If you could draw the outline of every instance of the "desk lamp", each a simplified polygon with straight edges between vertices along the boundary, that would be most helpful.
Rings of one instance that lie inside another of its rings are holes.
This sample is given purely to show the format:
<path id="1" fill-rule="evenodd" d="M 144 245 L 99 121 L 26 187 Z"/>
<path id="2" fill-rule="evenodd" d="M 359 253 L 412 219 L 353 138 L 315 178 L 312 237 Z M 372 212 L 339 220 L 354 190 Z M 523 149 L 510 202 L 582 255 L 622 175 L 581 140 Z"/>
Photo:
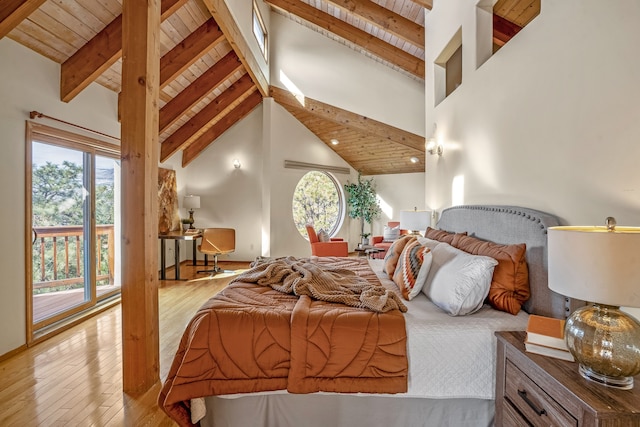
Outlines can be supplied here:
<path id="1" fill-rule="evenodd" d="M 400 228 L 409 231 L 409 233 L 415 235 L 419 234 L 420 230 L 426 230 L 430 223 L 430 211 L 419 211 L 415 207 L 413 211 L 400 211 Z"/>
<path id="2" fill-rule="evenodd" d="M 183 207 L 189 209 L 189 215 L 190 224 L 189 229 L 194 229 L 194 220 L 193 216 L 194 210 L 200 208 L 200 196 L 189 195 L 184 197 L 183 202 Z"/>
<path id="3" fill-rule="evenodd" d="M 570 226 L 550 227 L 548 231 L 548 286 L 552 290 L 566 296 L 587 301 L 592 304 L 578 309 L 570 315 L 565 324 L 565 337 L 569 350 L 579 364 L 579 372 L 586 379 L 611 387 L 622 389 L 633 389 L 633 376 L 640 374 L 640 324 L 637 319 L 619 310 L 620 306 L 640 307 L 640 227 L 616 227 L 615 218 L 608 217 L 605 226 Z"/>

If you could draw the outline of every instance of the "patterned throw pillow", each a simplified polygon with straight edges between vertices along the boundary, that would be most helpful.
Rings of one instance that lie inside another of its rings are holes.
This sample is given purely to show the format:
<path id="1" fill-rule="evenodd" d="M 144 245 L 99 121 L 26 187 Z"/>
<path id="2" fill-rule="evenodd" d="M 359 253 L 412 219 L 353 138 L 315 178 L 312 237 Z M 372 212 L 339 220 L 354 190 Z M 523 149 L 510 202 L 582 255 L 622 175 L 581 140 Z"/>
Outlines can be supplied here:
<path id="1" fill-rule="evenodd" d="M 321 229 L 317 234 L 319 242 L 328 242 L 330 241 L 330 237 L 327 232 Z"/>
<path id="2" fill-rule="evenodd" d="M 383 265 L 383 272 L 387 273 L 388 277 L 392 279 L 399 259 L 402 252 L 406 244 L 411 240 L 415 240 L 415 236 L 404 236 L 393 243 L 388 250 L 384 258 Z"/>
<path id="3" fill-rule="evenodd" d="M 426 277 L 432 261 L 432 255 L 430 249 L 422 245 L 415 239 L 406 244 L 400 256 L 393 278 L 394 281 L 401 291 L 402 295 L 406 300 L 410 300 L 418 294 L 421 290 L 426 281 Z M 427 270 L 426 274 L 423 269 L 423 266 Z M 421 269 L 423 273 L 420 275 Z M 421 280 L 417 280 L 420 276 Z"/>

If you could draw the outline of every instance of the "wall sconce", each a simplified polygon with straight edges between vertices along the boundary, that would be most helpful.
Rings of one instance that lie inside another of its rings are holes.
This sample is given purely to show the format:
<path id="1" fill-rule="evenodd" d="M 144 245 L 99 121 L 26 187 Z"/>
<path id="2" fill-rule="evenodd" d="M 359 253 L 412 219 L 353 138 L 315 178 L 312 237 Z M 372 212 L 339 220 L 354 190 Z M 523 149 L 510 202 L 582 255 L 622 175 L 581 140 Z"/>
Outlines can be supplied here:
<path id="1" fill-rule="evenodd" d="M 234 159 L 233 161 L 233 165 L 235 169 L 237 169 L 241 168 L 241 163 L 239 159 Z"/>
<path id="2" fill-rule="evenodd" d="M 433 155 L 438 154 L 436 155 L 441 156 L 443 153 L 443 145 L 439 143 L 436 137 L 437 124 L 434 124 L 434 129 L 431 138 L 428 139 L 426 145 L 426 150 L 429 154 Z"/>

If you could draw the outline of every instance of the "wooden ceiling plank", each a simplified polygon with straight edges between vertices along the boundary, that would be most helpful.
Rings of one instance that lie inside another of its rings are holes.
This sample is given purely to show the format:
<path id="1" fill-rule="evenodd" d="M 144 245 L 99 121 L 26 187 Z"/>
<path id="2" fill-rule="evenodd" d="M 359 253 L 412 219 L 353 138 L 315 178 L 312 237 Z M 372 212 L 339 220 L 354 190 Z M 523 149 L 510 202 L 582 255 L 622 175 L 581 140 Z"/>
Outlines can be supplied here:
<path id="1" fill-rule="evenodd" d="M 41 41 L 45 45 L 52 49 L 62 53 L 67 57 L 73 53 L 77 48 L 69 43 L 64 39 L 56 36 L 55 34 L 51 33 L 47 27 L 42 26 L 30 19 L 28 19 L 21 23 L 20 28 L 29 34 L 34 38 Z"/>
<path id="2" fill-rule="evenodd" d="M 348 12 L 356 15 L 368 22 L 394 35 L 411 44 L 424 48 L 425 44 L 425 36 L 424 27 L 404 17 L 369 0 L 327 0 L 331 3 Z"/>
<path id="3" fill-rule="evenodd" d="M 193 82 L 170 101 L 160 110 L 159 129 L 160 134 L 168 128 L 195 105 L 208 95 L 218 86 L 236 72 L 243 67 L 234 51 L 230 51 L 227 55 Z"/>
<path id="4" fill-rule="evenodd" d="M 270 94 L 279 104 L 305 110 L 310 113 L 328 120 L 348 126 L 378 137 L 424 152 L 425 150 L 425 138 L 380 122 L 374 120 L 321 102 L 307 97 L 305 97 L 305 104 L 304 108 L 290 92 L 271 85 Z"/>
<path id="5" fill-rule="evenodd" d="M 372 54 L 424 80 L 425 70 L 425 66 L 424 61 L 384 41 L 329 14 L 323 12 L 299 0 L 264 0 L 269 4 L 301 18 L 319 27 L 363 48 Z"/>
<path id="6" fill-rule="evenodd" d="M 161 60 L 160 83 L 161 88 L 165 86 L 198 60 L 203 55 L 224 39 L 224 35 L 214 19 L 210 18 L 181 42 L 176 45 L 173 49 L 163 56 Z"/>
<path id="7" fill-rule="evenodd" d="M 68 56 L 41 40 L 37 38 L 32 34 L 27 33 L 22 30 L 22 25 L 14 29 L 8 36 L 8 37 L 30 49 L 44 56 L 57 63 L 61 63 Z"/>
<path id="8" fill-rule="evenodd" d="M 46 29 L 57 37 L 74 47 L 72 54 L 86 43 L 87 39 L 79 35 L 73 26 L 51 16 L 43 11 L 44 7 L 33 12 L 29 17 L 22 25 L 32 22 Z"/>
<path id="9" fill-rule="evenodd" d="M 429 10 L 432 10 L 433 6 L 433 0 L 411 0 L 412 2 L 421 6 Z"/>
<path id="10" fill-rule="evenodd" d="M 268 96 L 269 88 L 269 82 L 259 65 L 258 61 L 249 47 L 224 0 L 203 0 L 205 5 L 222 30 L 232 48 L 236 53 L 250 75 L 263 96 Z"/>
<path id="11" fill-rule="evenodd" d="M 69 102 L 106 70 L 114 64 L 122 55 L 122 14 L 110 22 L 107 26 L 62 64 L 61 71 L 60 97 L 62 101 Z M 162 9 L 161 20 L 165 19 L 189 0 L 162 0 Z"/>
<path id="12" fill-rule="evenodd" d="M 0 40 L 10 32 L 31 14 L 41 6 L 47 0 L 3 0 L 3 4 L 0 10 Z"/>
<path id="13" fill-rule="evenodd" d="M 493 16 L 493 40 L 496 45 L 502 46 L 518 33 L 522 28 L 518 25 L 494 13 Z"/>
<path id="14" fill-rule="evenodd" d="M 208 146 L 233 125 L 245 117 L 257 106 L 262 102 L 262 96 L 259 91 L 255 91 L 228 114 L 223 117 L 213 126 L 201 135 L 184 150 L 183 149 L 182 167 L 186 167 L 193 160 Z"/>
<path id="15" fill-rule="evenodd" d="M 254 88 L 255 86 L 249 75 L 245 74 L 242 78 L 237 81 L 226 90 L 213 101 L 208 104 L 175 132 L 163 141 L 161 145 L 161 162 L 165 161 L 184 146 L 197 132 L 208 124 L 226 108 L 245 93 Z"/>

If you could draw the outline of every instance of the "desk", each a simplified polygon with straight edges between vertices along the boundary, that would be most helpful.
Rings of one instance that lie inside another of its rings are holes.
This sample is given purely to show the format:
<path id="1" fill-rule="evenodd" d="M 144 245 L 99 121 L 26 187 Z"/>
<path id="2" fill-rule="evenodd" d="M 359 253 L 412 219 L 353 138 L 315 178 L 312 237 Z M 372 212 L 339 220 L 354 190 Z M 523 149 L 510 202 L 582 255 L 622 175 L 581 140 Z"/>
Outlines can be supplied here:
<path id="1" fill-rule="evenodd" d="M 166 271 L 165 248 L 165 241 L 169 239 L 174 240 L 175 244 L 174 254 L 175 258 L 175 280 L 180 280 L 180 249 L 179 240 L 188 240 L 192 241 L 193 249 L 193 265 L 196 266 L 196 243 L 197 239 L 202 237 L 202 232 L 188 234 L 181 231 L 172 231 L 165 234 L 158 234 L 161 244 L 161 261 L 160 280 L 166 280 Z"/>

